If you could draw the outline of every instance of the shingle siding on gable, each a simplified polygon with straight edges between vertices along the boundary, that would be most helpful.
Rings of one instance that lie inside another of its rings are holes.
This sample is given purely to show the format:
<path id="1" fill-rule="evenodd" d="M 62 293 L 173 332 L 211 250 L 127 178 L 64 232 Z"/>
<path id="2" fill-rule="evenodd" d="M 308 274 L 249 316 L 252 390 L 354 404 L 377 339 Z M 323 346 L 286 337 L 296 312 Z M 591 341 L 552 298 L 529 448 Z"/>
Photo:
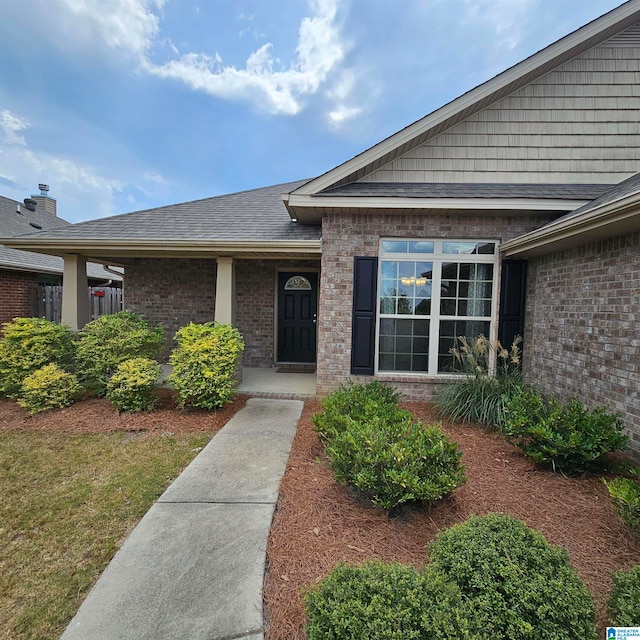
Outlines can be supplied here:
<path id="1" fill-rule="evenodd" d="M 538 183 L 616 183 L 636 172 L 640 163 L 640 40 L 634 29 L 628 41 L 636 42 L 636 46 L 619 46 L 619 38 L 592 49 L 525 87 L 363 178 L 370 182 L 513 182 Z"/>
<path id="2" fill-rule="evenodd" d="M 524 369 L 527 380 L 545 392 L 555 394 L 564 400 L 574 396 L 589 406 L 604 405 L 620 413 L 631 435 L 630 446 L 640 457 L 640 334 L 637 327 L 640 314 L 640 232 L 607 240 L 529 260 L 525 340 Z"/>

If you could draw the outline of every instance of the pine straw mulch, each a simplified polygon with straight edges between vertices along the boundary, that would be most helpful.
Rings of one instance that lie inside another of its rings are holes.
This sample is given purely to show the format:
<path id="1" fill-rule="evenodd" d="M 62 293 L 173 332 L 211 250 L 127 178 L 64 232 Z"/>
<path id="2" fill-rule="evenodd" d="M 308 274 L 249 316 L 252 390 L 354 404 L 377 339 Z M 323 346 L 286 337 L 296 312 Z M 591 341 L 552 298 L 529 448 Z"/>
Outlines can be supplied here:
<path id="1" fill-rule="evenodd" d="M 606 488 L 598 477 L 569 478 L 538 469 L 500 436 L 469 424 L 444 421 L 444 431 L 459 443 L 467 473 L 467 483 L 441 504 L 430 508 L 407 507 L 401 516 L 391 520 L 383 510 L 363 503 L 334 481 L 317 435 L 312 431 L 311 416 L 321 409 L 317 401 L 306 403 L 280 489 L 280 495 L 267 549 L 268 566 L 265 581 L 265 602 L 266 640 L 302 640 L 304 619 L 301 590 L 322 578 L 340 561 L 358 563 L 369 558 L 407 563 L 420 566 L 428 561 L 426 546 L 440 530 L 465 520 L 471 515 L 498 512 L 515 516 L 541 532 L 550 541 L 567 549 L 573 565 L 588 586 L 596 602 L 599 632 L 603 634 L 606 621 L 606 601 L 611 588 L 610 573 L 640 563 L 640 543 L 614 512 Z M 427 423 L 439 422 L 432 405 L 412 402 L 406 406 Z"/>
<path id="2" fill-rule="evenodd" d="M 14 401 L 0 400 L 0 432 L 16 429 L 39 431 L 60 431 L 75 434 L 106 433 L 118 432 L 155 434 L 160 433 L 181 436 L 190 433 L 199 432 L 216 433 L 238 411 L 246 404 L 248 396 L 237 394 L 231 403 L 215 411 L 180 409 L 176 406 L 175 393 L 168 389 L 157 389 L 159 405 L 153 412 L 133 413 L 119 413 L 107 399 L 90 398 L 79 401 L 67 408 L 42 413 L 31 416 Z"/>

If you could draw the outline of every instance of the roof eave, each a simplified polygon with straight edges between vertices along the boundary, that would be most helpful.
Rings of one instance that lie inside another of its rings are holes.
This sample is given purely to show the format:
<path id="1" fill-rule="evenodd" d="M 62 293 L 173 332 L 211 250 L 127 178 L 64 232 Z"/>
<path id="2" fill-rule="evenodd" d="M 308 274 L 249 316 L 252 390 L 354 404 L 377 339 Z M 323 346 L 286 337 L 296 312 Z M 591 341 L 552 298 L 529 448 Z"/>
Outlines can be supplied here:
<path id="1" fill-rule="evenodd" d="M 578 200 L 531 198 L 429 198 L 354 196 L 318 196 L 290 194 L 286 202 L 287 208 L 292 217 L 305 224 L 320 222 L 323 212 L 332 213 L 342 210 L 348 212 L 370 212 L 374 210 L 395 211 L 400 212 L 408 210 L 414 212 L 423 211 L 433 213 L 445 210 L 458 211 L 481 211 L 501 214 L 513 211 L 532 211 L 566 213 L 586 204 L 590 200 Z"/>
<path id="2" fill-rule="evenodd" d="M 620 200 L 609 203 L 581 215 L 551 224 L 524 235 L 508 241 L 501 245 L 501 253 L 506 257 L 528 258 L 546 254 L 556 251 L 581 245 L 591 241 L 613 237 L 640 230 L 640 192 Z"/>
<path id="3" fill-rule="evenodd" d="M 264 255 L 288 253 L 317 255 L 321 253 L 321 240 L 236 241 L 228 240 L 167 240 L 163 239 L 151 240 L 108 238 L 75 239 L 71 238 L 62 239 L 40 238 L 9 238 L 0 240 L 0 242 L 8 247 L 52 255 L 63 256 L 68 254 L 93 255 L 111 255 L 125 257 L 146 253 L 178 255 L 209 254 L 213 257 L 222 255 L 229 256 L 247 254 L 264 254 Z"/>

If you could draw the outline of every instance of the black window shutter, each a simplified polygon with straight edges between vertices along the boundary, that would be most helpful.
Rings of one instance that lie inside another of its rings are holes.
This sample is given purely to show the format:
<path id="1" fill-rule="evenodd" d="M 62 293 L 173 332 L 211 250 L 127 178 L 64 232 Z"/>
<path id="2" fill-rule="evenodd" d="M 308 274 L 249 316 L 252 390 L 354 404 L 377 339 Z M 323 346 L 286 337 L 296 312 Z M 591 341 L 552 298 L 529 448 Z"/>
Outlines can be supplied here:
<path id="1" fill-rule="evenodd" d="M 508 349 L 517 335 L 524 336 L 526 282 L 527 262 L 523 260 L 503 260 L 501 274 L 501 286 L 499 320 L 498 337 L 502 345 Z"/>
<path id="2" fill-rule="evenodd" d="M 377 297 L 377 275 L 378 259 L 374 257 L 354 257 L 353 315 L 352 320 L 351 374 L 364 375 L 374 375 L 375 338 Z"/>

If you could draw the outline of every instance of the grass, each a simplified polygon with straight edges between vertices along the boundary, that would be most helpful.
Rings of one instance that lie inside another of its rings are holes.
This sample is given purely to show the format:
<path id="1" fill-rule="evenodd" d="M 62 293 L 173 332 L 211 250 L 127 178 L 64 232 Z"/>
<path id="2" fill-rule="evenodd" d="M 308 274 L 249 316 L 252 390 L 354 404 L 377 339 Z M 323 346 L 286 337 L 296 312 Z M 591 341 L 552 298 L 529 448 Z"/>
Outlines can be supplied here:
<path id="1" fill-rule="evenodd" d="M 104 569 L 124 538 L 168 485 L 208 441 L 212 435 L 200 433 L 185 436 L 141 435 L 126 433 L 71 435 L 67 433 L 19 430 L 0 433 L 0 638 L 15 640 L 40 640 L 57 639 L 93 583 Z"/>

